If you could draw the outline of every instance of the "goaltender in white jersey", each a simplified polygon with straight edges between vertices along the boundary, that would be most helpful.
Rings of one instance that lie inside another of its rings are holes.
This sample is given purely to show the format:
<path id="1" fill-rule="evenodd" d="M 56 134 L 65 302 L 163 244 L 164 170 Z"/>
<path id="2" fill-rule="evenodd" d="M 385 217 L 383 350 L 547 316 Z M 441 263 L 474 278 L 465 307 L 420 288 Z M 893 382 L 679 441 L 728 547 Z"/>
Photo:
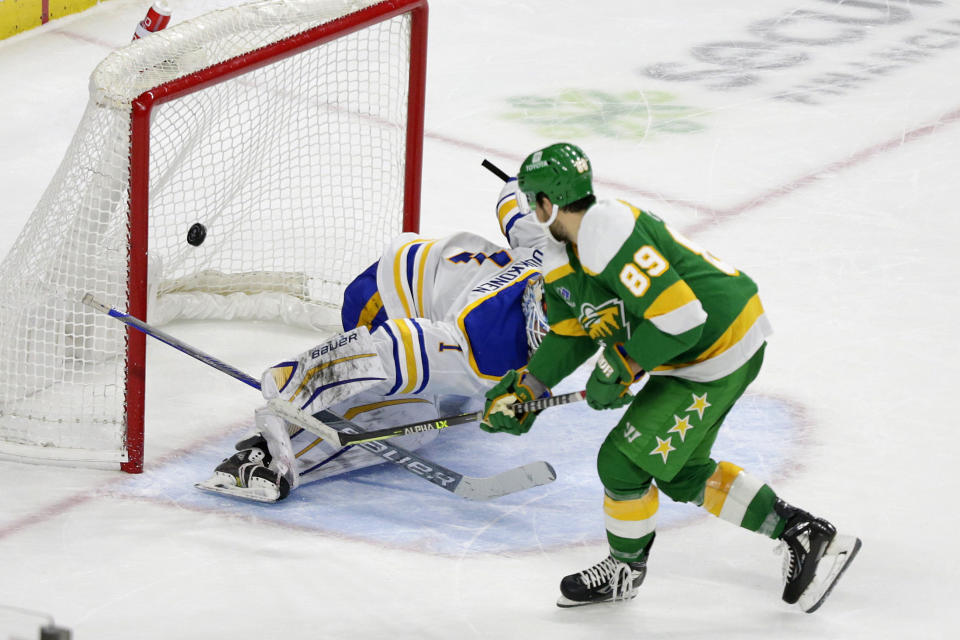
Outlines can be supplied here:
<path id="1" fill-rule="evenodd" d="M 496 213 L 511 247 L 505 248 L 472 233 L 459 233 L 440 239 L 429 239 L 408 232 L 390 241 L 380 259 L 353 280 L 345 290 L 341 316 L 345 331 L 264 372 L 261 383 L 265 399 L 284 398 L 312 414 L 327 408 L 366 429 L 389 427 L 482 408 L 484 395 L 507 371 L 524 366 L 547 328 L 540 303 L 542 251 L 536 244 L 544 238 L 532 218 L 518 211 L 513 180 L 502 189 Z M 255 500 L 276 501 L 304 483 L 385 461 L 360 447 L 336 449 L 312 434 L 292 427 L 263 407 L 256 413 L 256 433 L 236 444 L 238 452 L 221 462 L 210 480 L 197 486 Z M 417 449 L 436 438 L 439 431 L 427 431 L 391 441 L 406 449 Z"/>

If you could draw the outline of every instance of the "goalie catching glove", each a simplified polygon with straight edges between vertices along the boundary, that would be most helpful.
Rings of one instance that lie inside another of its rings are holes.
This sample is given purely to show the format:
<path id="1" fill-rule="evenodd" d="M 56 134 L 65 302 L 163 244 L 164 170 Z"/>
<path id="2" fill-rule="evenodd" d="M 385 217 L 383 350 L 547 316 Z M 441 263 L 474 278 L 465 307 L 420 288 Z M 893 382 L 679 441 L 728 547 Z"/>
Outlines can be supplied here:
<path id="1" fill-rule="evenodd" d="M 514 370 L 510 370 L 503 377 L 500 382 L 486 393 L 486 401 L 481 426 L 483 430 L 490 432 L 504 432 L 519 436 L 529 431 L 538 412 L 516 413 L 511 406 L 516 403 L 521 403 L 549 396 L 550 392 L 538 379 L 528 372 Z"/>
<path id="2" fill-rule="evenodd" d="M 586 401 L 590 407 L 597 410 L 618 408 L 630 403 L 633 398 L 629 387 L 645 373 L 641 370 L 635 374 L 633 363 L 625 351 L 621 343 L 605 346 L 601 353 L 586 386 Z"/>

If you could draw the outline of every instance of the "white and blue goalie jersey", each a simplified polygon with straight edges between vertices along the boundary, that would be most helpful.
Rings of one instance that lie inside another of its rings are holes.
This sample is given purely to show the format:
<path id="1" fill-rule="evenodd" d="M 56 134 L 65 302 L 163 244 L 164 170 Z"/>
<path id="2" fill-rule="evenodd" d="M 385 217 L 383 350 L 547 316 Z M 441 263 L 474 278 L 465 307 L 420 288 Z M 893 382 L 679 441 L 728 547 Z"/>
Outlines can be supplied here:
<path id="1" fill-rule="evenodd" d="M 380 259 L 353 280 L 345 290 L 341 316 L 345 333 L 334 336 L 291 359 L 270 367 L 260 379 L 265 398 L 281 397 L 314 414 L 325 407 L 365 428 L 411 423 L 481 408 L 484 394 L 509 370 L 525 366 L 530 356 L 522 300 L 528 281 L 540 275 L 543 259 L 542 249 L 517 246 L 520 242 L 543 239 L 526 215 L 519 215 L 511 182 L 505 186 L 496 209 L 502 228 L 512 247 L 507 249 L 472 233 L 461 233 L 436 240 L 408 233 L 390 241 Z M 266 418 L 259 430 L 270 435 L 284 464 L 292 471 L 291 486 L 383 461 L 361 447 L 338 449 L 302 430 L 294 430 L 286 440 L 284 427 Z M 437 437 L 437 430 L 400 437 L 396 445 L 415 450 Z"/>
<path id="2" fill-rule="evenodd" d="M 509 370 L 525 366 L 529 355 L 521 301 L 527 280 L 539 274 L 542 263 L 542 251 L 523 247 L 506 249 L 472 233 L 460 233 L 441 239 L 428 239 L 408 232 L 391 241 L 380 259 L 352 282 L 345 291 L 342 318 L 344 330 L 366 325 L 374 335 L 381 331 L 387 332 L 395 346 L 395 387 L 386 393 L 457 393 L 482 392 Z M 432 379 L 442 368 L 447 376 L 453 373 L 448 366 L 440 366 L 443 356 L 458 358 L 467 369 L 463 373 L 475 379 L 465 387 L 464 375 L 453 376 L 447 385 Z"/>

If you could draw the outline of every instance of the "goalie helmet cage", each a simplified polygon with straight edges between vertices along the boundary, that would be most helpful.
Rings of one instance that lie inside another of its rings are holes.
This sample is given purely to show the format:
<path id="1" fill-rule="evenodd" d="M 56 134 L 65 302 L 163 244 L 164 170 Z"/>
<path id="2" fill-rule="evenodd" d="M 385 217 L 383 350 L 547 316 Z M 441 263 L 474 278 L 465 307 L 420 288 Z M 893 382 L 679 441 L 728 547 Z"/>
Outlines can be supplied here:
<path id="1" fill-rule="evenodd" d="M 119 465 L 125 472 L 142 472 L 146 336 L 81 304 L 85 292 L 136 317 L 159 323 L 176 317 L 273 319 L 310 326 L 329 323 L 347 282 L 378 257 L 385 240 L 401 231 L 418 231 L 421 178 L 427 20 L 427 0 L 266 0 L 206 14 L 135 42 L 109 55 L 92 73 L 88 106 L 59 170 L 0 267 L 0 455 L 74 463 Z"/>

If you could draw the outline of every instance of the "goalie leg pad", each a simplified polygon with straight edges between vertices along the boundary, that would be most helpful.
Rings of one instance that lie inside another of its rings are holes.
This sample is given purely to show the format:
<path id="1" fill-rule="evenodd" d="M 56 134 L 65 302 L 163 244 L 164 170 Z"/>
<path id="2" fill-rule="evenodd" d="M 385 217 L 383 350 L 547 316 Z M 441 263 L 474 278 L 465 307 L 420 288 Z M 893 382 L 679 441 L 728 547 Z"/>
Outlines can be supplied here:
<path id="1" fill-rule="evenodd" d="M 337 451 L 310 433 L 302 433 L 293 438 L 294 449 L 297 453 L 297 465 L 300 484 L 318 480 L 390 461 L 403 465 L 405 456 L 398 453 L 394 456 L 384 457 L 370 451 L 382 453 L 394 444 L 408 450 L 415 450 L 433 441 L 440 431 L 432 430 L 400 437 L 385 441 L 363 443 L 350 448 L 339 455 L 331 457 Z M 334 413 L 345 416 L 364 429 L 375 429 L 396 424 L 403 424 L 436 419 L 439 414 L 434 404 L 425 398 L 410 396 L 384 398 L 376 394 L 366 392 L 353 397 L 349 402 L 341 403 L 331 409 Z"/>
<path id="2" fill-rule="evenodd" d="M 315 413 L 364 390 L 384 382 L 388 376 L 383 364 L 384 352 L 364 326 L 336 336 L 302 353 L 292 360 L 279 363 L 266 371 L 261 378 L 261 390 L 266 399 L 281 398 L 291 402 L 301 409 Z"/>

